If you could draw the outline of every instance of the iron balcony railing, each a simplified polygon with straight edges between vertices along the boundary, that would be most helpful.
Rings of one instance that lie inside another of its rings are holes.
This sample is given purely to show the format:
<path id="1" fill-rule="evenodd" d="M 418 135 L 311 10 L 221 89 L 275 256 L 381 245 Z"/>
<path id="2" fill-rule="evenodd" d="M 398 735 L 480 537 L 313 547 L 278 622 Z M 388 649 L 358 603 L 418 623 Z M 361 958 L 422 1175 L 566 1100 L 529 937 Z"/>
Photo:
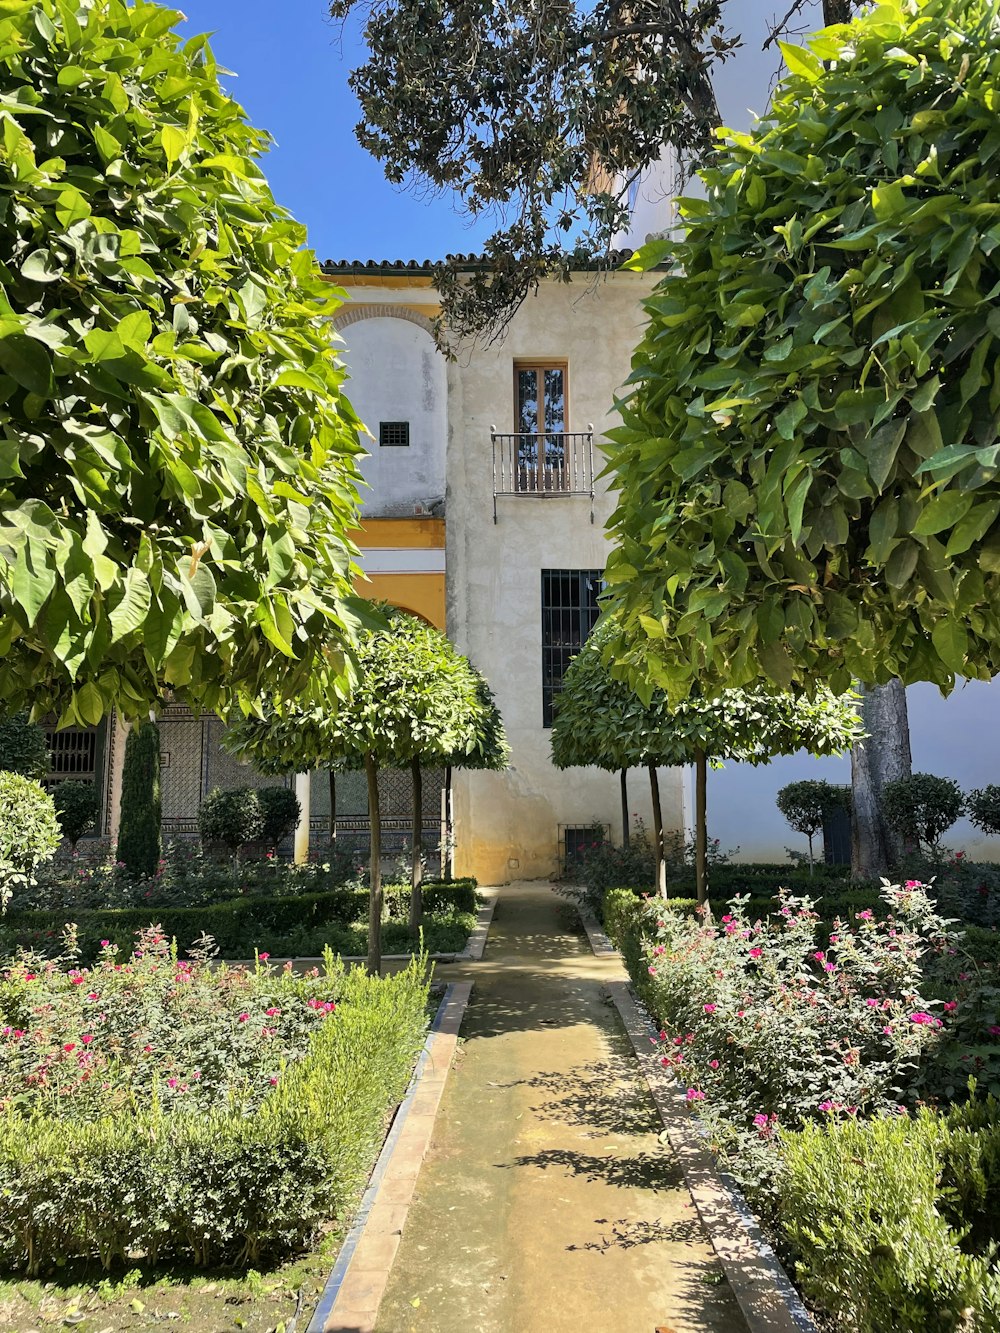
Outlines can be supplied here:
<path id="1" fill-rule="evenodd" d="M 543 497 L 589 496 L 591 503 L 591 522 L 594 522 L 594 468 L 593 425 L 584 432 L 528 432 L 498 433 L 495 427 L 491 428 L 494 494 L 494 522 L 497 523 L 497 497 L 509 495 Z"/>

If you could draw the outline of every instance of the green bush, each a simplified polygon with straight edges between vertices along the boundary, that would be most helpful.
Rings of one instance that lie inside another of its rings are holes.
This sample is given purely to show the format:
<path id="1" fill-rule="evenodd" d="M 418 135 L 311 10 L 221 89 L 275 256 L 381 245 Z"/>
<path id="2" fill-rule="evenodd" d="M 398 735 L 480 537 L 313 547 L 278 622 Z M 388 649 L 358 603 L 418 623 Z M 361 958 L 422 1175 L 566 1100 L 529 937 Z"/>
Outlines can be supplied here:
<path id="1" fill-rule="evenodd" d="M 977 828 L 990 835 L 1000 835 L 1000 786 L 989 785 L 984 788 L 970 791 L 967 797 L 967 813 L 970 820 Z"/>
<path id="2" fill-rule="evenodd" d="M 95 786 L 91 783 L 68 781 L 56 784 L 51 793 L 61 833 L 74 851 L 80 838 L 95 829 L 99 812 L 99 802 Z"/>
<path id="3" fill-rule="evenodd" d="M 1000 1318 L 1000 1284 L 989 1247 L 997 1237 L 995 1205 L 988 1199 L 1000 1184 L 997 1149 L 1000 1126 L 996 1101 L 956 1110 L 943 1117 L 925 1109 L 915 1117 L 893 1116 L 856 1124 L 851 1118 L 782 1135 L 781 1229 L 796 1258 L 796 1273 L 805 1297 L 838 1328 L 853 1333 L 939 1333 L 997 1329 Z M 980 1244 L 979 1252 L 969 1253 L 971 1224 Z"/>
<path id="4" fill-rule="evenodd" d="M 366 951 L 368 898 L 367 890 L 340 889 L 328 892 L 287 897 L 244 897 L 191 908 L 136 907 L 115 910 L 97 909 L 28 910 L 11 913 L 6 923 L 12 947 L 20 946 L 51 955 L 58 953 L 67 923 L 74 922 L 81 959 L 89 961 L 97 955 L 104 938 L 128 953 L 138 932 L 155 923 L 186 954 L 204 934 L 211 936 L 224 958 L 249 958 L 257 949 L 278 956 L 318 956 L 327 943 L 336 952 L 355 954 Z M 462 948 L 474 924 L 475 892 L 469 885 L 431 885 L 426 903 L 425 941 L 430 952 L 451 952 Z M 392 952 L 413 952 L 413 941 L 404 935 L 409 886 L 390 885 L 386 887 L 386 950 Z M 401 923 L 402 934 L 391 929 L 395 922 Z"/>
<path id="5" fill-rule="evenodd" d="M 39 865 L 53 856 L 61 839 L 52 799 L 36 781 L 14 773 L 0 772 L 0 911 L 5 906 L 14 890 L 31 883 L 34 872 Z"/>
<path id="6" fill-rule="evenodd" d="M 107 1269 L 117 1260 L 145 1258 L 161 1263 L 254 1265 L 306 1247 L 324 1224 L 342 1222 L 363 1188 L 381 1144 L 390 1115 L 404 1093 L 426 1026 L 427 977 L 424 960 L 415 960 L 404 972 L 381 980 L 354 969 L 339 984 L 336 1012 L 313 1032 L 306 1057 L 286 1067 L 252 1117 L 223 1104 L 211 1110 L 171 1114 L 158 1096 L 118 1115 L 86 1120 L 22 1115 L 8 1103 L 0 1119 L 0 1265 L 30 1274 L 68 1260 L 97 1260 Z"/>
<path id="7" fill-rule="evenodd" d="M 942 834 L 955 823 L 964 811 L 964 798 L 958 784 L 951 779 L 920 773 L 887 783 L 883 791 L 883 809 L 887 822 L 903 837 L 925 846 L 932 853 L 937 851 Z"/>
<path id="8" fill-rule="evenodd" d="M 813 841 L 816 834 L 822 831 L 827 818 L 837 810 L 850 808 L 850 788 L 843 786 L 835 785 L 823 780 L 806 780 L 790 783 L 779 790 L 776 799 L 778 808 L 793 829 L 808 838 L 810 871 L 813 869 Z"/>
<path id="9" fill-rule="evenodd" d="M 276 787 L 266 787 L 257 790 L 256 795 L 263 815 L 263 828 L 260 836 L 267 847 L 274 849 L 282 840 L 291 835 L 298 823 L 301 815 L 301 805 L 294 791 L 288 788 Z"/>
<path id="10" fill-rule="evenodd" d="M 13 772 L 25 777 L 39 780 L 45 777 L 49 769 L 50 753 L 44 729 L 31 721 L 27 712 L 20 712 L 0 719 L 0 771 Z"/>
<path id="11" fill-rule="evenodd" d="M 231 789 L 213 789 L 203 802 L 198 813 L 199 832 L 203 845 L 222 843 L 234 855 L 246 844 L 263 838 L 265 818 L 257 789 L 243 787 Z"/>
<path id="12" fill-rule="evenodd" d="M 117 859 L 124 865 L 126 873 L 133 878 L 154 875 L 162 856 L 160 767 L 160 729 L 152 720 L 131 726 L 127 737 L 123 768 Z"/>

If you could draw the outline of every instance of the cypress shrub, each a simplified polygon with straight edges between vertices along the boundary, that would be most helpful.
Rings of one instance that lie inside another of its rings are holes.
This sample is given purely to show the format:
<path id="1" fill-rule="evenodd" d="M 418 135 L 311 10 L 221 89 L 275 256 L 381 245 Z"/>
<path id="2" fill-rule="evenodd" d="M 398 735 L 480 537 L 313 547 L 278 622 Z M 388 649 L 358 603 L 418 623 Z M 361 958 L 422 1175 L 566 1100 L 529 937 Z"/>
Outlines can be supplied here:
<path id="1" fill-rule="evenodd" d="M 117 859 L 124 864 L 129 874 L 136 878 L 154 875 L 162 854 L 160 768 L 160 733 L 155 722 L 150 721 L 134 726 L 128 733 L 124 763 Z"/>

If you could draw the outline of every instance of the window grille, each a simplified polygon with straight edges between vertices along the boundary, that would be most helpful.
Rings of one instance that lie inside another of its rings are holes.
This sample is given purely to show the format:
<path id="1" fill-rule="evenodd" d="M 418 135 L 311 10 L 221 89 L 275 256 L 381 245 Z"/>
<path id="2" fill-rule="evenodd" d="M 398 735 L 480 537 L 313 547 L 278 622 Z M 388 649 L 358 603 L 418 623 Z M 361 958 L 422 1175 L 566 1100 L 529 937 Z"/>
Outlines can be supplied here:
<path id="1" fill-rule="evenodd" d="M 545 570 L 541 572 L 542 664 L 542 700 L 543 728 L 551 727 L 554 714 L 555 700 L 570 662 L 585 642 L 599 615 L 598 597 L 602 589 L 602 570 Z"/>
<path id="2" fill-rule="evenodd" d="M 410 443 L 410 421 L 379 421 L 379 441 L 380 447 L 408 447 Z"/>
<path id="3" fill-rule="evenodd" d="M 96 728 L 67 728 L 62 730 L 47 730 L 46 737 L 50 752 L 50 767 L 45 779 L 45 786 L 68 780 L 94 782 L 97 775 L 98 732 Z"/>

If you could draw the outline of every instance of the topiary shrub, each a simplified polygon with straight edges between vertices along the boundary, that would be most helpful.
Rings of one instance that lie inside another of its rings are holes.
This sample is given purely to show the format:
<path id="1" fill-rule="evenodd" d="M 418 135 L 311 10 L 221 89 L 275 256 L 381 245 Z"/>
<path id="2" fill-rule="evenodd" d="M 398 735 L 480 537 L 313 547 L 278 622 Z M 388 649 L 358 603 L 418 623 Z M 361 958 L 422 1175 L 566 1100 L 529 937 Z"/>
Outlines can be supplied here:
<path id="1" fill-rule="evenodd" d="M 955 780 L 920 773 L 885 784 L 883 792 L 883 807 L 886 820 L 903 837 L 926 846 L 931 853 L 937 854 L 941 835 L 955 823 L 964 811 L 965 803 L 961 790 Z"/>
<path id="2" fill-rule="evenodd" d="M 15 889 L 32 884 L 35 867 L 54 856 L 60 840 L 60 834 L 52 799 L 36 781 L 18 774 L 0 772 L 0 910 L 4 907 Z"/>
<path id="3" fill-rule="evenodd" d="M 1000 835 L 1000 785 L 990 785 L 984 788 L 971 790 L 966 797 L 966 812 L 973 825 L 986 833 L 992 835 Z"/>
<path id="4" fill-rule="evenodd" d="M 68 781 L 57 784 L 51 793 L 62 835 L 69 843 L 74 852 L 79 838 L 95 829 L 99 812 L 99 802 L 95 785 L 85 782 Z"/>
<path id="5" fill-rule="evenodd" d="M 151 721 L 131 727 L 127 737 L 122 780 L 122 792 L 117 857 L 132 877 L 150 876 L 155 873 L 162 855 L 160 776 L 160 738 L 158 726 Z"/>
<path id="6" fill-rule="evenodd" d="M 803 780 L 788 784 L 777 792 L 776 803 L 780 811 L 794 830 L 806 836 L 808 840 L 810 875 L 813 871 L 813 840 L 816 834 L 821 831 L 828 816 L 838 809 L 850 808 L 850 793 L 849 788 L 832 784 L 824 780 Z"/>
<path id="7" fill-rule="evenodd" d="M 50 754 L 44 729 L 29 720 L 28 712 L 20 712 L 0 719 L 0 771 L 13 772 L 29 778 L 38 779 L 44 778 L 48 771 Z"/>
<path id="8" fill-rule="evenodd" d="M 206 798 L 199 809 L 198 822 L 202 844 L 221 843 L 234 855 L 247 843 L 260 839 L 264 834 L 265 818 L 259 791 L 244 787 L 232 789 L 214 789 Z"/>
<path id="9" fill-rule="evenodd" d="M 294 791 L 288 788 L 269 787 L 256 790 L 256 795 L 263 815 L 263 831 L 260 836 L 267 846 L 272 849 L 293 832 L 301 816 L 301 805 Z"/>

